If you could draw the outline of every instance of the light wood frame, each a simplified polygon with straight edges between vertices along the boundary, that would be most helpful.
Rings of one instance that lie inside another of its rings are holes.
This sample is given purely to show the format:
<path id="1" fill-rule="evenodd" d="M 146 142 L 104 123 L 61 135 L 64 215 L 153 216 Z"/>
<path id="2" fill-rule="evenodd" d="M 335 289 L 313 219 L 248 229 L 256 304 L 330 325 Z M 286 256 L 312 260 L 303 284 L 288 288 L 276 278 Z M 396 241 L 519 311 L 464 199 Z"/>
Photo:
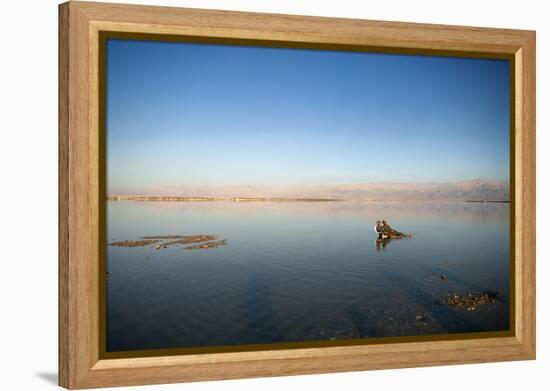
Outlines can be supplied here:
<path id="1" fill-rule="evenodd" d="M 302 374 L 529 359 L 535 359 L 535 34 L 531 31 L 280 15 L 70 1 L 59 5 L 59 384 L 69 389 Z M 508 337 L 385 343 L 381 344 L 198 354 L 154 357 L 101 359 L 99 352 L 99 240 L 100 218 L 99 175 L 103 164 L 100 160 L 98 69 L 98 34 L 102 31 L 165 34 L 185 36 L 284 42 L 303 45 L 343 45 L 403 52 L 426 53 L 451 51 L 477 56 L 505 55 L 512 60 L 514 85 L 511 98 L 514 102 L 512 143 L 515 149 L 515 159 L 511 164 L 514 181 L 512 211 L 516 220 L 511 237 L 515 260 L 513 274 L 514 328 Z"/>

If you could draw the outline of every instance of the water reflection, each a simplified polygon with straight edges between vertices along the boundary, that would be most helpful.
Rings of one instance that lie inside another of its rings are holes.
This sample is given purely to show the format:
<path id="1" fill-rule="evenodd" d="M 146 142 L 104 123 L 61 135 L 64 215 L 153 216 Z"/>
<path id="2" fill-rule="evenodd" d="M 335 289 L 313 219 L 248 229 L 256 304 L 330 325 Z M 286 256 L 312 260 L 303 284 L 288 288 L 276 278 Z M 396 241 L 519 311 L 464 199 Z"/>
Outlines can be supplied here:
<path id="1" fill-rule="evenodd" d="M 502 330 L 509 328 L 509 204 L 333 203 L 264 203 L 108 202 L 107 241 L 134 240 L 146 235 L 183 235 L 214 234 L 227 240 L 226 246 L 203 250 L 185 250 L 179 247 L 170 247 L 166 249 L 107 247 L 107 351 L 264 343 Z M 488 291 L 499 291 L 499 303 L 472 311 L 456 311 L 435 303 L 446 294 Z M 412 239 L 385 239 L 377 241 L 372 225 L 381 215 L 401 231 L 413 234 Z"/>
<path id="2" fill-rule="evenodd" d="M 385 251 L 385 250 L 387 246 L 391 241 L 393 239 L 389 238 L 380 238 L 382 239 L 377 239 L 375 242 L 375 246 L 377 251 Z"/>

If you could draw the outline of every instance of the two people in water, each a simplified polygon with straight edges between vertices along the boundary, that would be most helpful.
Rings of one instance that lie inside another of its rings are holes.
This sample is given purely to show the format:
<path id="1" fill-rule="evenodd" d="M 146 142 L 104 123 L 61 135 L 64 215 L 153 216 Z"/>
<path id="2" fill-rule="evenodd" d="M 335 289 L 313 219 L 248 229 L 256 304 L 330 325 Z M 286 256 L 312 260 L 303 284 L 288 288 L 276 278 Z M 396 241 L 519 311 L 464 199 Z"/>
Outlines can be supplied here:
<path id="1" fill-rule="evenodd" d="M 378 236 L 377 240 L 390 239 L 395 239 L 408 238 L 412 235 L 405 234 L 393 229 L 389 225 L 386 220 L 378 220 L 374 228 Z"/>

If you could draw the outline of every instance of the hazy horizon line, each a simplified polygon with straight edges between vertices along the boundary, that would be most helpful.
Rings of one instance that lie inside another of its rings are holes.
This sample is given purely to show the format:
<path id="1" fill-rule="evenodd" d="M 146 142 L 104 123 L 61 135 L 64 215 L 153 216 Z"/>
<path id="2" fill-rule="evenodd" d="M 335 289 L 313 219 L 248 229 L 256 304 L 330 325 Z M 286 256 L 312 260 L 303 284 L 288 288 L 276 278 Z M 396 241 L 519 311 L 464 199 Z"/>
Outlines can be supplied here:
<path id="1" fill-rule="evenodd" d="M 275 187 L 279 188 L 292 187 L 325 187 L 346 186 L 369 185 L 390 185 L 394 184 L 407 185 L 454 184 L 469 183 L 510 183 L 510 180 L 506 179 L 496 179 L 476 178 L 474 179 L 469 179 L 453 181 L 397 181 L 347 182 L 342 182 L 330 184 L 288 184 L 284 185 L 278 184 L 259 184 L 241 183 L 221 184 L 217 185 L 209 184 L 164 184 L 145 186 L 120 186 L 123 188 L 135 188 L 147 189 L 158 188 L 181 187 L 263 187 Z"/>

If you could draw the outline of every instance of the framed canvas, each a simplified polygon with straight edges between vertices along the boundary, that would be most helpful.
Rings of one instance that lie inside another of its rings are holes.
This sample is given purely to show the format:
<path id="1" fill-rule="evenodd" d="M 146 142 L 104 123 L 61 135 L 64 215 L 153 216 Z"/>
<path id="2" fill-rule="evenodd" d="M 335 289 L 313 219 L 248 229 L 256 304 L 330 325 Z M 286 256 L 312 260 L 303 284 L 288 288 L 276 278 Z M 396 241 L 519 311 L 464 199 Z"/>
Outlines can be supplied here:
<path id="1" fill-rule="evenodd" d="M 533 359 L 535 355 L 535 35 L 533 31 L 250 13 L 71 1 L 59 5 L 59 384 L 70 389 Z"/>

